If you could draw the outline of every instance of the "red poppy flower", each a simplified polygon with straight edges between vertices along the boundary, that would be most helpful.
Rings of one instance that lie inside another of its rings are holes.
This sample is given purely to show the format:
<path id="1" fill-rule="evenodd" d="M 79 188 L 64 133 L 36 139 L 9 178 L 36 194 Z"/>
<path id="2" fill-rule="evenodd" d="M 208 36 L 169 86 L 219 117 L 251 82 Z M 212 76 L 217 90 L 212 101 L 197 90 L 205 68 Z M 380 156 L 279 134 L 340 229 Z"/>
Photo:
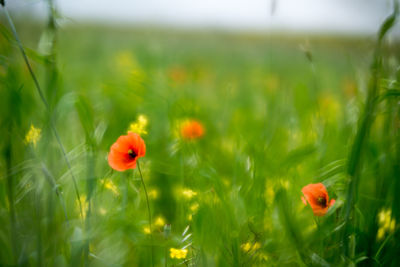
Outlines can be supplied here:
<path id="1" fill-rule="evenodd" d="M 111 146 L 108 158 L 109 165 L 114 169 L 118 171 L 123 171 L 128 169 L 132 169 L 136 168 L 136 163 L 137 159 L 144 156 L 146 151 L 145 144 L 143 140 L 139 135 L 135 133 L 129 132 L 128 135 L 124 135 L 119 137 L 115 143 Z"/>
<path id="2" fill-rule="evenodd" d="M 181 134 L 184 139 L 189 139 L 187 140 L 196 139 L 202 137 L 204 134 L 204 129 L 203 125 L 199 122 L 195 120 L 191 120 L 183 123 L 181 127 Z"/>
<path id="3" fill-rule="evenodd" d="M 169 69 L 168 73 L 171 80 L 177 83 L 181 83 L 185 82 L 187 75 L 187 74 L 184 68 L 177 66 L 179 67 L 174 67 Z"/>
<path id="4" fill-rule="evenodd" d="M 322 183 L 318 183 L 316 184 L 310 184 L 302 188 L 302 193 L 305 195 L 301 197 L 305 205 L 307 205 L 307 201 L 309 203 L 314 213 L 314 215 L 319 216 L 324 216 L 327 212 L 330 206 L 331 206 L 335 203 L 335 199 L 331 199 L 329 202 L 329 197 L 327 191 L 325 187 Z"/>

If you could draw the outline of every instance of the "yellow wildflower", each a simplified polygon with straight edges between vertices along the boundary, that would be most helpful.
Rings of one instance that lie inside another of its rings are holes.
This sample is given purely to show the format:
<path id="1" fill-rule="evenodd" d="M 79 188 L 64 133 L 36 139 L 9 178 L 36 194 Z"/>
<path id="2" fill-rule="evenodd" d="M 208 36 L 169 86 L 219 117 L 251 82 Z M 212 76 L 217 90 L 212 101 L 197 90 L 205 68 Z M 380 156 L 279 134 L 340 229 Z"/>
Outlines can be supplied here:
<path id="1" fill-rule="evenodd" d="M 387 233 L 393 233 L 395 229 L 396 225 L 396 223 L 395 219 L 392 219 L 391 216 L 391 210 L 387 209 L 383 209 L 379 212 L 378 216 L 378 220 L 379 228 L 377 234 L 377 238 L 378 240 L 382 240 L 386 234 Z"/>
<path id="2" fill-rule="evenodd" d="M 172 258 L 181 259 L 185 259 L 187 255 L 188 251 L 187 249 L 180 249 L 170 248 L 170 257 Z"/>
<path id="3" fill-rule="evenodd" d="M 41 135 L 41 129 L 39 128 L 34 127 L 32 123 L 30 129 L 28 132 L 25 137 L 25 143 L 27 144 L 32 143 L 35 148 L 37 143 L 40 139 Z"/>
<path id="4" fill-rule="evenodd" d="M 199 204 L 197 203 L 195 203 L 191 205 L 190 208 L 191 211 L 196 212 L 198 210 L 199 206 Z"/>
<path id="5" fill-rule="evenodd" d="M 129 51 L 119 51 L 115 56 L 115 62 L 117 66 L 120 70 L 130 70 L 134 68 L 137 64 L 133 54 Z"/>
<path id="6" fill-rule="evenodd" d="M 335 122 L 341 114 L 341 106 L 340 102 L 336 99 L 334 95 L 329 94 L 325 94 L 321 96 L 320 96 L 318 100 L 319 107 L 319 111 L 323 119 L 329 123 Z"/>
<path id="7" fill-rule="evenodd" d="M 385 229 L 383 228 L 379 228 L 377 234 L 377 238 L 378 240 L 382 240 L 384 238 L 385 234 Z"/>
<path id="8" fill-rule="evenodd" d="M 246 243 L 241 245 L 242 250 L 245 252 L 246 252 L 250 251 L 251 247 L 252 247 L 250 243 L 248 242 Z"/>
<path id="9" fill-rule="evenodd" d="M 159 216 L 160 217 L 157 217 L 154 223 L 155 226 L 159 227 L 163 227 L 165 225 L 165 221 L 163 217 Z"/>
<path id="10" fill-rule="evenodd" d="M 379 224 L 386 224 L 384 223 L 388 220 L 387 219 L 391 217 L 391 211 L 389 210 L 383 210 L 383 209 L 379 212 L 378 217 Z"/>
<path id="11" fill-rule="evenodd" d="M 157 199 L 159 195 L 159 193 L 157 189 L 150 189 L 148 193 L 149 198 L 152 199 Z"/>
<path id="12" fill-rule="evenodd" d="M 259 259 L 259 260 L 264 261 L 268 261 L 269 259 L 267 254 L 263 253 L 258 253 L 258 255 L 257 255 Z"/>
<path id="13" fill-rule="evenodd" d="M 129 125 L 129 127 L 128 132 L 132 132 L 136 133 L 140 135 L 145 135 L 147 134 L 147 130 L 146 130 L 148 122 L 148 117 L 142 114 L 138 116 L 137 120 Z"/>
<path id="14" fill-rule="evenodd" d="M 83 219 L 84 218 L 86 218 L 86 216 L 88 208 L 88 204 L 87 199 L 85 195 L 81 195 L 80 198 L 80 204 L 78 200 L 77 198 L 76 201 L 77 209 L 80 213 L 80 206 L 81 204 L 82 210 Z"/>
<path id="15" fill-rule="evenodd" d="M 272 204 L 275 197 L 275 192 L 274 187 L 275 185 L 271 182 L 267 182 L 265 196 L 266 194 L 266 202 L 267 200 L 268 204 Z"/>
<path id="16" fill-rule="evenodd" d="M 255 242 L 253 245 L 252 249 L 254 250 L 258 250 L 261 246 L 262 245 L 258 242 Z"/>
<path id="17" fill-rule="evenodd" d="M 225 178 L 222 178 L 221 180 L 223 184 L 227 187 L 229 187 L 231 183 L 229 179 Z"/>
<path id="18" fill-rule="evenodd" d="M 107 212 L 107 210 L 105 208 L 101 207 L 99 208 L 99 212 L 101 215 L 105 215 Z"/>
<path id="19" fill-rule="evenodd" d="M 183 119 L 179 119 L 175 121 L 174 121 L 172 125 L 172 134 L 174 138 L 179 139 L 180 139 L 181 135 L 181 131 L 182 125 L 187 121 Z"/>
<path id="20" fill-rule="evenodd" d="M 151 232 L 149 227 L 147 226 L 143 228 L 143 232 L 146 234 L 150 234 Z"/>
<path id="21" fill-rule="evenodd" d="M 117 196 L 119 196 L 119 191 L 116 185 L 109 179 L 105 179 L 101 180 L 101 182 L 104 186 L 105 188 L 110 190 L 111 191 Z"/>
<path id="22" fill-rule="evenodd" d="M 141 82 L 145 79 L 146 75 L 134 54 L 133 54 L 129 51 L 119 51 L 115 56 L 114 62 L 115 62 L 116 69 L 126 77 L 124 78 L 128 78 L 130 82 L 136 85 L 140 86 Z"/>
<path id="23" fill-rule="evenodd" d="M 255 242 L 254 244 L 249 243 L 251 242 L 247 242 L 243 244 L 242 243 L 241 248 L 242 250 L 247 253 L 248 252 L 251 250 L 254 251 L 259 250 L 257 249 L 261 248 L 261 244 L 259 242 Z"/>
<path id="24" fill-rule="evenodd" d="M 290 182 L 289 181 L 284 179 L 285 180 L 281 180 L 280 182 L 282 187 L 286 189 L 286 190 L 289 189 L 290 185 Z"/>
<path id="25" fill-rule="evenodd" d="M 196 193 L 198 192 L 193 191 L 190 189 L 183 189 L 182 194 L 185 198 L 190 199 L 198 194 Z"/>
<path id="26" fill-rule="evenodd" d="M 396 222 L 395 219 L 392 219 L 389 227 L 389 232 L 392 232 L 393 233 L 395 229 Z"/>

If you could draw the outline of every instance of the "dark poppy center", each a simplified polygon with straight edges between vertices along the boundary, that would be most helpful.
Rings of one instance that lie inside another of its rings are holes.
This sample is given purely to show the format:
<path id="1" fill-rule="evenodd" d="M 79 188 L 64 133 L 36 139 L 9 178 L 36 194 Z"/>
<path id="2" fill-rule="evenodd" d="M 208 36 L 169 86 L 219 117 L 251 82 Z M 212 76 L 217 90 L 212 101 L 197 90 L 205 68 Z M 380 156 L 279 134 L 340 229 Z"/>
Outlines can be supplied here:
<path id="1" fill-rule="evenodd" d="M 326 204 L 326 198 L 322 197 L 318 197 L 317 200 L 317 202 L 320 206 L 325 207 L 326 207 L 327 202 Z"/>
<path id="2" fill-rule="evenodd" d="M 128 154 L 131 159 L 136 159 L 134 158 L 138 155 L 131 149 L 129 149 L 128 152 Z"/>

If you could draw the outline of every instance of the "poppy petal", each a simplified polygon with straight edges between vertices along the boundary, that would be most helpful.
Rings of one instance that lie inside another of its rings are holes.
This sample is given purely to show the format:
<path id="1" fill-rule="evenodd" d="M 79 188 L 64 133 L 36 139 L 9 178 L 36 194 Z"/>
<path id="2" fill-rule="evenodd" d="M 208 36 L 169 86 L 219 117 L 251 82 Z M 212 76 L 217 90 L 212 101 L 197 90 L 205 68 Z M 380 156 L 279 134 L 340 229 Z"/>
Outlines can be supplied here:
<path id="1" fill-rule="evenodd" d="M 316 184 L 310 184 L 302 188 L 302 192 L 306 201 L 309 203 L 313 211 L 314 215 L 318 216 L 322 216 L 326 214 L 328 210 L 328 208 L 335 202 L 332 199 L 330 203 L 328 193 L 325 187 L 322 183 L 318 183 Z M 304 202 L 304 200 L 302 197 L 302 201 Z"/>
<path id="2" fill-rule="evenodd" d="M 305 206 L 306 204 L 307 206 L 307 201 L 305 197 L 303 196 L 301 196 L 301 199 Z"/>
<path id="3" fill-rule="evenodd" d="M 128 135 L 120 136 L 115 143 L 111 146 L 110 151 L 108 156 L 108 160 L 110 167 L 118 171 L 123 171 L 128 169 L 132 169 L 136 168 L 136 162 L 139 157 L 144 157 L 146 149 L 145 148 L 145 144 L 143 140 L 139 135 L 135 133 L 129 132 Z M 131 154 L 132 150 L 135 152 L 136 156 L 133 158 Z"/>

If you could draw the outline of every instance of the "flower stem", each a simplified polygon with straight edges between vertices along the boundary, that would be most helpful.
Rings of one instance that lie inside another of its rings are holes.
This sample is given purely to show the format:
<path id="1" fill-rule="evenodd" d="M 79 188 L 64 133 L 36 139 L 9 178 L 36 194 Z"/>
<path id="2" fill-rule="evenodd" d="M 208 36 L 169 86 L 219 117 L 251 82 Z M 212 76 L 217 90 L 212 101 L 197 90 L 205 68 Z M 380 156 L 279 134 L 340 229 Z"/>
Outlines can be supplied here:
<path id="1" fill-rule="evenodd" d="M 396 20 L 398 12 L 398 6 L 397 1 L 394 1 L 394 11 L 383 23 L 380 28 L 372 62 L 370 69 L 371 73 L 368 90 L 366 98 L 366 103 L 364 107 L 363 115 L 359 119 L 358 129 L 351 148 L 347 165 L 347 173 L 349 180 L 346 199 L 343 210 L 344 226 L 345 224 L 344 230 L 342 233 L 342 243 L 344 244 L 342 247 L 346 256 L 350 256 L 349 249 L 349 234 L 351 230 L 351 223 L 354 223 L 354 216 L 351 216 L 357 201 L 358 185 L 361 178 L 361 172 L 363 160 L 362 159 L 364 148 L 371 130 L 372 123 L 375 117 L 374 113 L 377 107 L 379 95 L 381 66 L 382 62 L 381 50 L 384 37 L 388 31 L 394 24 Z"/>
<path id="2" fill-rule="evenodd" d="M 3 7 L 6 17 L 11 29 L 13 35 L 19 48 L 22 55 L 25 63 L 28 69 L 36 88 L 39 95 L 50 117 L 50 126 L 55 136 L 57 142 L 59 146 L 64 159 L 71 175 L 75 191 L 79 204 L 80 214 L 83 220 L 83 211 L 79 192 L 75 176 L 72 171 L 72 167 L 68 158 L 66 152 L 54 123 L 53 118 L 50 107 L 42 90 L 35 74 L 34 73 L 25 51 L 21 42 L 18 35 L 12 19 L 8 12 L 7 8 L 4 6 L 4 2 L 2 1 L 0 2 Z"/>
<path id="3" fill-rule="evenodd" d="M 139 161 L 137 161 L 137 165 L 139 172 L 142 184 L 144 189 L 146 200 L 147 207 L 148 211 L 148 216 L 150 232 L 151 250 L 151 266 L 154 266 L 153 260 L 154 256 L 153 247 L 152 222 L 151 212 L 150 207 L 148 195 L 145 183 L 144 182 L 142 174 L 140 167 Z"/>
<path id="4" fill-rule="evenodd" d="M 320 227 L 318 219 L 317 220 L 316 216 L 312 216 L 314 217 L 314 220 L 318 231 L 320 228 Z"/>

